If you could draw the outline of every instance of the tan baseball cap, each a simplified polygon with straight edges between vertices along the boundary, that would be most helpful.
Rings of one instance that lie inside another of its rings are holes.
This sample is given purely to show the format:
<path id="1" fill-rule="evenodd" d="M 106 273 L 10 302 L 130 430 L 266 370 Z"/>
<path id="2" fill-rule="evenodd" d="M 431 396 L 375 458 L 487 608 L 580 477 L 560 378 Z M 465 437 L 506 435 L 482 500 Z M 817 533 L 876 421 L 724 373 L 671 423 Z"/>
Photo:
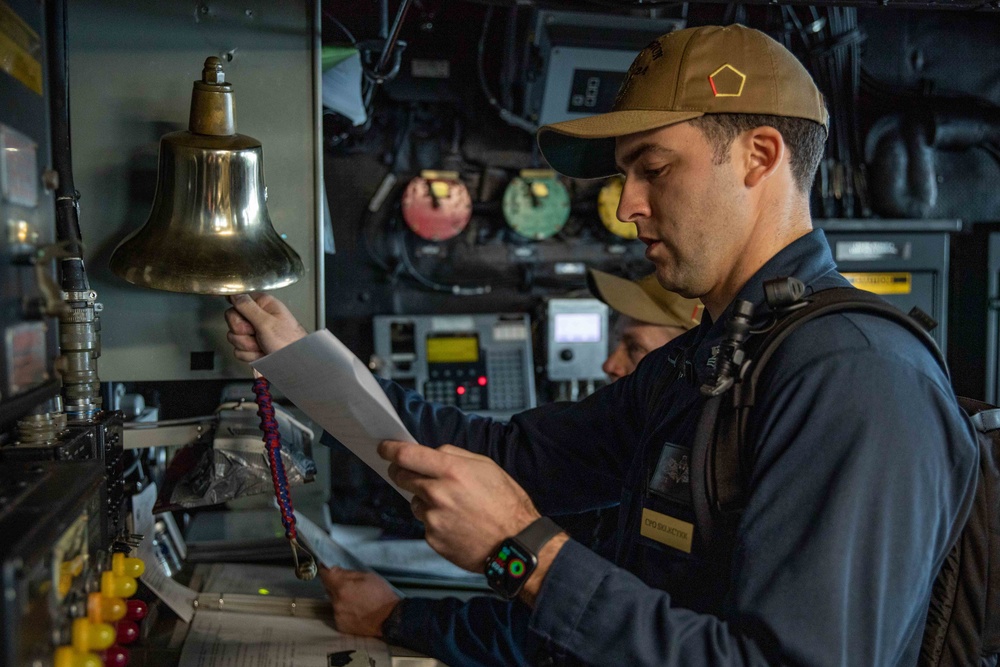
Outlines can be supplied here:
<path id="1" fill-rule="evenodd" d="M 803 118 L 828 126 L 828 114 L 821 94 L 809 73 L 793 54 L 765 33 L 739 25 L 711 26 L 684 29 L 661 36 L 638 54 L 627 73 L 611 111 L 607 113 L 543 126 L 539 131 L 537 141 L 542 153 L 554 169 L 567 176 L 577 178 L 601 178 L 617 173 L 614 157 L 615 137 L 653 129 L 716 113 L 762 114 Z"/>
<path id="2" fill-rule="evenodd" d="M 591 268 L 588 272 L 588 284 L 593 295 L 613 309 L 635 320 L 651 324 L 680 327 L 687 330 L 699 325 L 704 307 L 700 300 L 688 299 L 664 289 L 652 274 L 638 280 L 633 281 Z"/>

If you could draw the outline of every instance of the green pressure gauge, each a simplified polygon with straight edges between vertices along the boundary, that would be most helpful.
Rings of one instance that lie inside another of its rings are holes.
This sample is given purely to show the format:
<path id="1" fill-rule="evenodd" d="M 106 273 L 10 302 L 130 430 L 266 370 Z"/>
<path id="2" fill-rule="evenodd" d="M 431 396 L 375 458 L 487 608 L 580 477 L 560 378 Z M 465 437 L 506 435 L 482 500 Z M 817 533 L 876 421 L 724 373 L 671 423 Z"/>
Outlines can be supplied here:
<path id="1" fill-rule="evenodd" d="M 620 176 L 614 176 L 609 179 L 601 189 L 598 195 L 598 213 L 601 220 L 606 229 L 616 236 L 629 240 L 637 238 L 637 228 L 635 224 L 621 221 L 617 218 L 617 210 L 623 189 L 624 179 Z"/>
<path id="2" fill-rule="evenodd" d="M 504 192 L 502 203 L 503 214 L 510 227 L 519 234 L 530 239 L 539 240 L 551 237 L 560 231 L 565 224 L 570 214 L 569 194 L 564 185 L 558 180 L 554 171 L 548 170 L 522 170 L 519 177 L 513 179 Z"/>

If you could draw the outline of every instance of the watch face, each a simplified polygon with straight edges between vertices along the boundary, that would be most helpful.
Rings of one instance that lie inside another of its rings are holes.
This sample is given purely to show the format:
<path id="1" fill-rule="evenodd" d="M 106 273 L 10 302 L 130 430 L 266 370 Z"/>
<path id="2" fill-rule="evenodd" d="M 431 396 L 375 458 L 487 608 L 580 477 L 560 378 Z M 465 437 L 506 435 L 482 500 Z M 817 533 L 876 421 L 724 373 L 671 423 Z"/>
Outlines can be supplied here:
<path id="1" fill-rule="evenodd" d="M 503 542 L 495 554 L 487 561 L 485 573 L 488 583 L 495 591 L 504 596 L 510 598 L 515 596 L 536 566 L 537 560 L 533 554 L 511 538 Z"/>

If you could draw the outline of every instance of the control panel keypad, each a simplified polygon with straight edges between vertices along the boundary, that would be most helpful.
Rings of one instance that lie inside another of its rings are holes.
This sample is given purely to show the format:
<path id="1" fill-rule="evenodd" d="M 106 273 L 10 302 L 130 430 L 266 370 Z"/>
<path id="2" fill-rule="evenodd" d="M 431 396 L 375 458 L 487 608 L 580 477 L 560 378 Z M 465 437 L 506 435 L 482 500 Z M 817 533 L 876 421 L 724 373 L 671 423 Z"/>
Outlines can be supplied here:
<path id="1" fill-rule="evenodd" d="M 522 350 L 518 349 L 494 351 L 487 363 L 491 386 L 490 401 L 490 410 L 515 410 L 527 408 L 526 391 L 523 370 L 525 362 Z"/>

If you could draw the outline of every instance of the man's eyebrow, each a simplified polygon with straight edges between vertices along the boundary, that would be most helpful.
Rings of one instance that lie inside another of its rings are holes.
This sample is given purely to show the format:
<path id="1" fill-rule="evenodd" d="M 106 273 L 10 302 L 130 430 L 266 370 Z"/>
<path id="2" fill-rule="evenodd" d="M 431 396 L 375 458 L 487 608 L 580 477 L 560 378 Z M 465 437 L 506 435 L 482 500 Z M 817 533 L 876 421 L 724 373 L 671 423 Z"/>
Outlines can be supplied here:
<path id="1" fill-rule="evenodd" d="M 621 162 L 616 161 L 616 167 L 621 172 L 625 172 L 627 167 L 648 153 L 672 153 L 672 150 L 659 144 L 653 143 L 643 143 L 637 146 L 622 158 Z"/>

